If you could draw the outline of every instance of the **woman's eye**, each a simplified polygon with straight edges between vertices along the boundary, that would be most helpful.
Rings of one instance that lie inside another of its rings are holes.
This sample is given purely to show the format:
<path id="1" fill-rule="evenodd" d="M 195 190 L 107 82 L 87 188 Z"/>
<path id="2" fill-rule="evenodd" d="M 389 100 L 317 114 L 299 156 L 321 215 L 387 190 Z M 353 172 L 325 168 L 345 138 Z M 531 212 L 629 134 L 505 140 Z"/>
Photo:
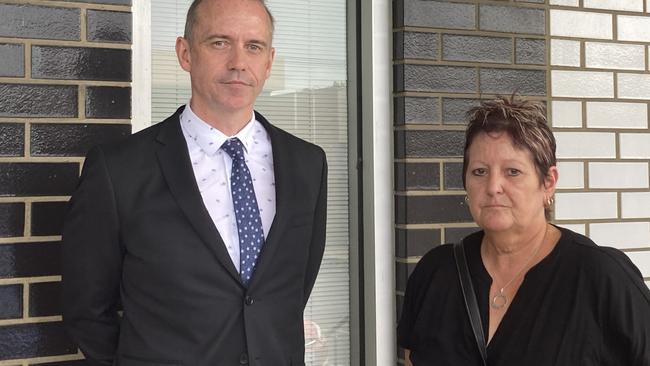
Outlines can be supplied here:
<path id="1" fill-rule="evenodd" d="M 476 176 L 483 176 L 487 174 L 487 169 L 483 168 L 477 168 L 472 171 L 472 174 Z"/>
<path id="2" fill-rule="evenodd" d="M 508 169 L 508 171 L 507 171 L 509 176 L 517 176 L 521 174 L 521 173 L 518 169 L 510 168 L 512 169 Z"/>

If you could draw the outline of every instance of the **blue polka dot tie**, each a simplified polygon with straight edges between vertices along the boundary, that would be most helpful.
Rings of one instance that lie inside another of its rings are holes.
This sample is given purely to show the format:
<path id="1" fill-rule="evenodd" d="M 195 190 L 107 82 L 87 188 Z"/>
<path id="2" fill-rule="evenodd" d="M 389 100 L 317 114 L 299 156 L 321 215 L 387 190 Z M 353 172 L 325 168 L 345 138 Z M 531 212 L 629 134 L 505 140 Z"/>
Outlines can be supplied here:
<path id="1" fill-rule="evenodd" d="M 233 138 L 228 140 L 220 147 L 232 158 L 231 181 L 231 190 L 238 231 L 240 250 L 240 277 L 243 284 L 247 287 L 254 271 L 255 265 L 264 243 L 264 236 L 262 224 L 251 175 L 248 167 L 245 162 L 242 142 L 237 138 Z"/>

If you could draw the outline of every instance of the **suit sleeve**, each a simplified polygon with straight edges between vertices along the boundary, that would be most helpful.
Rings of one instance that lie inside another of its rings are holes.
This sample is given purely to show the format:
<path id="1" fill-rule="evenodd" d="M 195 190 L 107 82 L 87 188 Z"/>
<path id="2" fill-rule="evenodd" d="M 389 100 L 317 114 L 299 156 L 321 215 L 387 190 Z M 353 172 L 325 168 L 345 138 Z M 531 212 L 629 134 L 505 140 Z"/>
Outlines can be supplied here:
<path id="1" fill-rule="evenodd" d="M 303 305 L 306 305 L 316 280 L 317 275 L 319 270 L 325 248 L 326 230 L 327 202 L 327 177 L 328 173 L 326 157 L 324 152 L 320 150 L 322 159 L 321 168 L 321 179 L 318 197 L 314 214 L 311 241 L 304 286 L 304 294 Z"/>
<path id="2" fill-rule="evenodd" d="M 119 225 L 113 189 L 103 153 L 99 148 L 95 148 L 88 153 L 77 189 L 72 196 L 63 231 L 62 269 L 63 275 L 63 318 L 68 332 L 84 354 L 90 365 L 112 365 L 118 341 L 120 320 L 117 312 L 119 304 L 119 291 L 123 253 L 119 241 Z"/>

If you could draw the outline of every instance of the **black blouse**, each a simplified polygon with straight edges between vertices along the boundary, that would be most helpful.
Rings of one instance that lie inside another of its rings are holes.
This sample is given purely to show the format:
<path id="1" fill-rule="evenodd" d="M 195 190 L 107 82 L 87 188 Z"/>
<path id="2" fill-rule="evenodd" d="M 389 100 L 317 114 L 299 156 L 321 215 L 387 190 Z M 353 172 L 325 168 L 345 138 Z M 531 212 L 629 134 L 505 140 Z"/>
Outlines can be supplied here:
<path id="1" fill-rule="evenodd" d="M 590 239 L 561 227 L 561 238 L 551 253 L 527 272 L 517 293 L 487 348 L 489 366 L 523 365 L 530 366 L 589 366 L 593 365 L 650 366 L 650 292 L 639 271 L 625 254 L 616 249 L 596 246 Z M 450 365 L 469 366 L 482 364 L 464 305 L 451 245 L 442 245 L 431 250 L 421 259 L 408 281 L 402 313 L 398 328 L 398 343 L 411 351 L 411 360 L 414 366 Z M 483 265 L 480 255 L 480 244 L 484 232 L 477 232 L 465 238 L 466 255 L 483 322 L 484 334 L 487 334 L 491 278 Z"/>

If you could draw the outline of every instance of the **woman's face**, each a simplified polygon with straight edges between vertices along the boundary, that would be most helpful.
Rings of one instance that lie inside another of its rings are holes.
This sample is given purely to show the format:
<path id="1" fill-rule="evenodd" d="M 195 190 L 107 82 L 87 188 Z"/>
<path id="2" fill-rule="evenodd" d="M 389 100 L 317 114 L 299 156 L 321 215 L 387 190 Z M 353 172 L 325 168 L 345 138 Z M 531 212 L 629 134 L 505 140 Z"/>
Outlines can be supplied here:
<path id="1" fill-rule="evenodd" d="M 558 175 L 556 167 L 551 167 L 547 176 L 541 184 L 530 151 L 515 147 L 509 134 L 505 133 L 479 133 L 474 139 L 468 150 L 468 162 L 466 176 L 466 189 L 469 199 L 469 205 L 470 211 L 476 223 L 486 231 L 498 232 L 513 231 L 518 232 L 526 230 L 531 224 L 545 222 L 544 203 L 553 195 Z"/>

